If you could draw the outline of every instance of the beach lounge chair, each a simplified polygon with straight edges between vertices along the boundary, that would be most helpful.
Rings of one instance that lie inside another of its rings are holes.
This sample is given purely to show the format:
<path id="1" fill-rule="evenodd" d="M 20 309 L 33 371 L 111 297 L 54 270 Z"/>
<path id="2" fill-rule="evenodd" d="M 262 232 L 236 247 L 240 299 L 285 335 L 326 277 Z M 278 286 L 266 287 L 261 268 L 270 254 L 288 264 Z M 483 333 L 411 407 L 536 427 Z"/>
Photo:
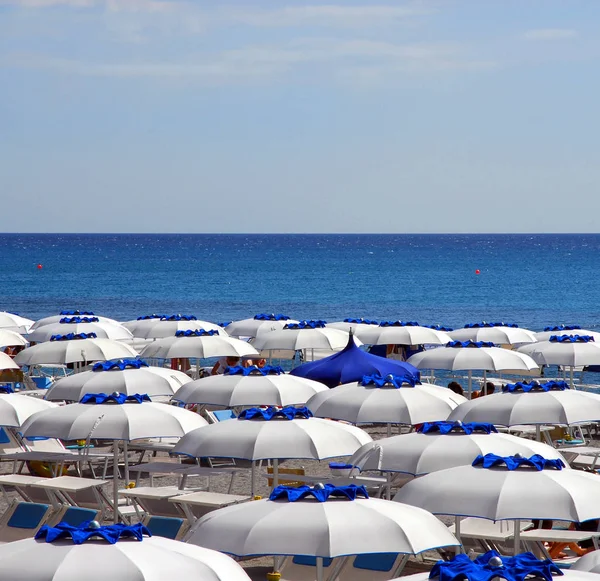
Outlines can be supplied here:
<path id="1" fill-rule="evenodd" d="M 120 494 L 133 502 L 133 506 L 129 507 L 135 509 L 139 515 L 147 514 L 151 516 L 157 516 L 175 518 L 181 518 L 182 515 L 176 504 L 169 502 L 169 498 L 184 494 L 187 492 L 174 487 L 137 487 L 119 492 Z"/>
<path id="2" fill-rule="evenodd" d="M 340 571 L 339 577 L 345 581 L 385 581 L 399 576 L 407 561 L 408 556 L 394 553 L 381 553 L 379 554 L 369 554 L 359 555 L 349 558 Z"/>
<path id="3" fill-rule="evenodd" d="M 205 410 L 205 415 L 210 424 L 233 419 L 236 419 L 237 417 L 233 410 L 229 409 L 223 410 Z M 236 466 L 235 459 L 231 458 L 205 458 L 210 467 Z"/>
<path id="4" fill-rule="evenodd" d="M 292 475 L 305 476 L 305 468 L 292 468 L 278 467 L 278 483 L 281 485 L 292 486 L 294 487 L 303 486 L 306 482 L 297 480 L 297 479 L 281 477 L 283 475 Z M 273 467 L 269 466 L 267 469 L 267 474 L 272 476 L 273 472 Z M 273 478 L 268 477 L 268 485 L 271 489 L 273 485 Z"/>
<path id="5" fill-rule="evenodd" d="M 496 550 L 502 554 L 509 554 L 513 549 L 514 525 L 514 521 L 495 521 L 479 518 L 469 517 L 460 521 L 460 540 L 466 552 L 472 550 L 478 553 L 483 553 L 489 550 Z M 521 532 L 531 529 L 534 524 L 530 521 L 519 521 Z M 455 524 L 448 527 L 451 533 L 455 534 Z"/>
<path id="6" fill-rule="evenodd" d="M 282 578 L 288 581 L 316 581 L 316 558 L 308 556 L 293 556 L 295 557 L 285 559 L 280 571 Z M 344 562 L 341 558 L 334 559 L 328 558 L 323 559 L 324 577 L 327 581 L 332 581 L 336 580 L 340 567 Z"/>
<path id="7" fill-rule="evenodd" d="M 149 529 L 153 536 L 158 536 L 168 538 L 174 540 L 180 540 L 186 532 L 188 528 L 186 521 L 181 518 L 146 515 L 141 523 Z"/>
<path id="8" fill-rule="evenodd" d="M 5 543 L 32 537 L 47 520 L 51 514 L 51 507 L 47 504 L 33 503 L 14 501 L 0 518 L 0 543 Z"/>
<path id="9" fill-rule="evenodd" d="M 59 523 L 63 522 L 76 527 L 87 521 L 97 520 L 99 511 L 98 510 L 69 506 L 64 506 L 56 512 L 53 512 L 47 524 L 54 526 Z"/>

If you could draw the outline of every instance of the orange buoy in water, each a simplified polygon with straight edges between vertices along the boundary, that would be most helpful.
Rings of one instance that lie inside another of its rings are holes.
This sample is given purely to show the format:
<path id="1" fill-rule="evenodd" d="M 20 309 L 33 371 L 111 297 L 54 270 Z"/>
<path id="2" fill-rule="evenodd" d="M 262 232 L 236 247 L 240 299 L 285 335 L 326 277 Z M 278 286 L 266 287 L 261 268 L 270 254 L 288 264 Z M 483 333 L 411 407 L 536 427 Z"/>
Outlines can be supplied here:
<path id="1" fill-rule="evenodd" d="M 478 269 L 476 269 L 475 272 L 476 275 L 479 275 L 480 274 L 480 270 Z"/>
<path id="2" fill-rule="evenodd" d="M 40 263 L 37 264 L 37 269 L 39 270 L 43 268 L 43 265 Z"/>

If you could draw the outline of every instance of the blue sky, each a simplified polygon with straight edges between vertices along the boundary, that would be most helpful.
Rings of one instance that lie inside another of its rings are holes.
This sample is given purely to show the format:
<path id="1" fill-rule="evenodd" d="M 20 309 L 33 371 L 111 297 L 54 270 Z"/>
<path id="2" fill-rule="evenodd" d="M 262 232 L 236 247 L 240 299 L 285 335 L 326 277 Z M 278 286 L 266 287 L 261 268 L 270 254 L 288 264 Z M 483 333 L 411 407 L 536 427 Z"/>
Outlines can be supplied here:
<path id="1" fill-rule="evenodd" d="M 596 0 L 532 0 L 300 1 L 73 0 L 0 0 L 0 232 L 599 232 L 600 198 L 600 35 L 600 3 Z"/>

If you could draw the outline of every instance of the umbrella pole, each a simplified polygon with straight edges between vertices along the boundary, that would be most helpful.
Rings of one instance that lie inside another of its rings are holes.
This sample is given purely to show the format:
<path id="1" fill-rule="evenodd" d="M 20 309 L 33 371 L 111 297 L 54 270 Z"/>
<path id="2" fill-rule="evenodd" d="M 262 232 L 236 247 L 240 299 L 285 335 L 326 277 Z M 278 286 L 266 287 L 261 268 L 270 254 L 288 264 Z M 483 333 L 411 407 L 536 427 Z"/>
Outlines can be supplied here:
<path id="1" fill-rule="evenodd" d="M 515 555 L 519 553 L 520 551 L 520 521 L 518 518 L 514 523 L 514 553 Z"/>
<path id="2" fill-rule="evenodd" d="M 118 470 L 119 448 L 118 440 L 114 440 L 113 445 L 113 521 L 116 525 L 119 521 L 118 502 Z"/>
<path id="3" fill-rule="evenodd" d="M 317 557 L 316 560 L 316 580 L 319 581 L 324 581 L 323 561 L 323 557 Z"/>
<path id="4" fill-rule="evenodd" d="M 254 498 L 255 494 L 255 463 L 253 459 L 251 462 L 251 497 Z"/>
<path id="5" fill-rule="evenodd" d="M 574 367 L 572 366 L 570 366 L 570 388 L 573 389 L 574 389 L 574 383 L 573 385 L 574 377 Z"/>
<path id="6" fill-rule="evenodd" d="M 472 372 L 470 369 L 468 372 L 468 399 L 470 400 L 472 396 Z"/>
<path id="7" fill-rule="evenodd" d="M 536 441 L 541 442 L 541 427 L 538 423 L 536 426 Z"/>
<path id="8" fill-rule="evenodd" d="M 391 437 L 392 433 L 392 428 L 391 423 L 387 423 L 387 437 Z"/>
<path id="9" fill-rule="evenodd" d="M 386 476 L 386 500 L 391 500 L 391 473 L 387 471 Z"/>
<path id="10" fill-rule="evenodd" d="M 130 479 L 129 473 L 128 450 L 128 441 L 124 440 L 123 444 L 124 452 L 124 469 L 125 486 L 126 488 L 129 484 L 129 477 Z"/>
<path id="11" fill-rule="evenodd" d="M 277 487 L 279 485 L 278 480 L 278 459 L 274 459 L 273 462 L 273 488 Z"/>
<path id="12" fill-rule="evenodd" d="M 460 543 L 456 548 L 456 554 L 458 554 L 462 552 L 463 551 L 462 542 L 460 535 L 460 518 L 459 516 L 455 516 L 455 536 L 459 542 Z"/>

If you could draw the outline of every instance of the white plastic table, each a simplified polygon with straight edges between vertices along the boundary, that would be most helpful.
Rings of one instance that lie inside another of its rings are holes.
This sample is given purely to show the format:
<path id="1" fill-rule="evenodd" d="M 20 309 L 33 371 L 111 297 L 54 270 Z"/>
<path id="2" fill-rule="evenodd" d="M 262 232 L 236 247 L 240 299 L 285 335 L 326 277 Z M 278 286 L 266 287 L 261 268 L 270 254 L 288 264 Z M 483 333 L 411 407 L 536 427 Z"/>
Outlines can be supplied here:
<path id="1" fill-rule="evenodd" d="M 169 502 L 178 505 L 190 523 L 191 525 L 199 518 L 208 512 L 228 506 L 251 500 L 251 497 L 247 496 L 217 493 L 201 491 L 193 493 L 169 498 Z M 198 507 L 195 512 L 193 507 Z"/>

